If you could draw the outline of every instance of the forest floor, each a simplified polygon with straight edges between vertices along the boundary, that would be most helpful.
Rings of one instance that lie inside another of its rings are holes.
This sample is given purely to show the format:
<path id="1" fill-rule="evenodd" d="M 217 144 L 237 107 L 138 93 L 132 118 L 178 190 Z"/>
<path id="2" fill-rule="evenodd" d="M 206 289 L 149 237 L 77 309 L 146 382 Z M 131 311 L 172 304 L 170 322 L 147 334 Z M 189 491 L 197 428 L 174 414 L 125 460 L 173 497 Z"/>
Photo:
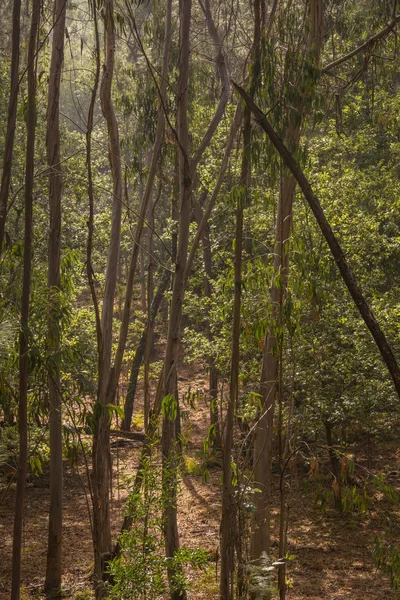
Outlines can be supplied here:
<path id="1" fill-rule="evenodd" d="M 338 515 L 329 501 L 324 511 L 316 504 L 316 484 L 303 468 L 294 478 L 291 495 L 288 535 L 288 552 L 291 556 L 286 573 L 292 585 L 287 593 L 288 600 L 311 598 L 315 600 L 389 600 L 400 597 L 391 590 L 388 577 L 375 568 L 371 552 L 376 535 L 382 535 L 388 507 L 383 494 L 375 494 L 367 511 L 361 514 Z M 209 409 L 205 399 L 207 380 L 198 375 L 195 381 L 187 367 L 180 390 L 187 391 L 190 381 L 192 392 L 195 386 L 200 393 L 195 409 L 185 406 L 183 425 L 186 440 L 185 453 L 189 473 L 182 477 L 179 499 L 179 528 L 183 547 L 208 549 L 214 561 L 219 543 L 220 489 L 220 468 L 208 468 L 209 476 L 208 482 L 195 466 L 201 463 L 203 443 L 207 433 Z M 64 531 L 63 552 L 63 586 L 66 598 L 85 600 L 91 598 L 92 545 L 86 498 L 82 484 L 86 477 L 81 464 L 79 474 L 65 461 Z M 49 484 L 48 472 L 38 477 L 31 477 L 27 486 L 22 574 L 23 590 L 22 599 L 41 598 L 46 560 Z M 115 472 L 113 483 L 112 511 L 113 533 L 115 540 L 122 522 L 127 491 L 124 478 L 135 473 L 141 442 L 130 440 L 119 446 L 113 437 L 113 457 Z M 13 485 L 6 491 L 0 487 L 0 600 L 9 599 L 14 501 L 15 490 Z M 208 571 L 191 574 L 192 589 L 188 598 L 199 600 L 218 599 L 217 564 L 211 561 Z M 372 471 L 388 474 L 388 481 L 394 486 L 399 482 L 400 456 L 392 446 L 373 454 Z M 279 475 L 274 475 L 274 481 L 273 558 L 278 558 L 279 494 Z M 392 516 L 396 514 L 390 506 Z"/>

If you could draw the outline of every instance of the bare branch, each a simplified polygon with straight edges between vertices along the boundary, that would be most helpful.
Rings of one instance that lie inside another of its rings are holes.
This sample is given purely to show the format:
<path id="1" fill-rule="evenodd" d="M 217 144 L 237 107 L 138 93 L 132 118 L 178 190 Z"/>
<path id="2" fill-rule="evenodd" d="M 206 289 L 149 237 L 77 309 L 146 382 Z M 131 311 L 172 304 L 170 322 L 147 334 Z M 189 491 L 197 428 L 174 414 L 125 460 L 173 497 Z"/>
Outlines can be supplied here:
<path id="1" fill-rule="evenodd" d="M 322 74 L 326 74 L 332 69 L 342 64 L 354 56 L 372 46 L 378 41 L 383 38 L 387 35 L 395 28 L 397 24 L 400 20 L 400 15 L 396 15 L 392 20 L 392 21 L 381 30 L 362 44 L 347 54 L 339 58 L 325 66 L 321 71 Z"/>

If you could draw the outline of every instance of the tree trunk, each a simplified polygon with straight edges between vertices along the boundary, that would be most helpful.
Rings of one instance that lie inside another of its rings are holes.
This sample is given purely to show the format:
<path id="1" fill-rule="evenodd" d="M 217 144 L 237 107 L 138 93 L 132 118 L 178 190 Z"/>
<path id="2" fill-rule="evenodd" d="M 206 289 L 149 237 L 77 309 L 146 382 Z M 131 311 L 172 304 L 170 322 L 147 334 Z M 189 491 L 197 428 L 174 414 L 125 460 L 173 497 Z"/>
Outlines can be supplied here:
<path id="1" fill-rule="evenodd" d="M 56 0 L 55 5 L 52 51 L 48 98 L 47 121 L 47 159 L 49 170 L 49 195 L 50 219 L 48 270 L 49 305 L 48 314 L 49 387 L 50 417 L 50 504 L 48 548 L 45 587 L 47 591 L 52 593 L 61 588 L 62 503 L 63 499 L 62 433 L 62 427 L 59 356 L 60 338 L 59 305 L 61 237 L 61 216 L 62 174 L 60 164 L 60 143 L 59 106 L 61 78 L 64 55 L 64 38 L 66 15 L 66 0 Z"/>
<path id="2" fill-rule="evenodd" d="M 160 180 L 159 190 L 157 198 L 151 202 L 149 207 L 148 224 L 149 224 L 148 231 L 147 248 L 148 260 L 147 285 L 146 307 L 147 315 L 147 328 L 146 343 L 144 361 L 144 427 L 147 428 L 149 420 L 150 404 L 150 362 L 153 344 L 154 322 L 151 318 L 151 309 L 154 291 L 154 264 L 153 255 L 154 251 L 153 234 L 155 221 L 154 216 L 155 206 L 160 196 L 162 188 Z"/>
<path id="3" fill-rule="evenodd" d="M 23 270 L 21 314 L 20 349 L 19 382 L 19 413 L 18 417 L 19 431 L 19 459 L 18 464 L 14 522 L 12 564 L 11 600 L 20 600 L 20 587 L 22 536 L 25 492 L 25 484 L 28 456 L 28 427 L 27 418 L 29 367 L 29 337 L 28 328 L 31 276 L 32 252 L 32 215 L 33 193 L 34 159 L 36 124 L 36 81 L 35 54 L 40 15 L 40 0 L 33 0 L 28 50 L 28 108 L 26 120 L 27 124 L 27 140 L 25 174 L 25 224 Z"/>
<path id="4" fill-rule="evenodd" d="M 240 187 L 237 196 L 234 271 L 234 300 L 232 338 L 230 382 L 229 398 L 225 426 L 225 432 L 223 448 L 223 468 L 221 534 L 221 557 L 220 600 L 233 600 L 234 594 L 234 550 L 236 527 L 236 509 L 232 481 L 232 460 L 233 438 L 234 414 L 238 407 L 239 367 L 240 351 L 239 344 L 240 340 L 242 277 L 243 216 L 244 208 L 247 202 L 250 179 L 250 152 L 251 132 L 250 111 L 245 109 L 243 132 L 243 148 L 240 183 Z"/>
<path id="5" fill-rule="evenodd" d="M 94 5 L 93 10 L 93 15 L 95 39 L 95 57 L 96 63 L 95 78 L 88 113 L 86 139 L 86 162 L 88 177 L 89 218 L 88 221 L 88 233 L 86 259 L 86 272 L 95 313 L 97 342 L 98 362 L 100 359 L 102 344 L 102 337 L 100 313 L 99 306 L 94 281 L 94 274 L 92 264 L 92 252 L 94 228 L 94 192 L 92 166 L 91 158 L 92 138 L 92 132 L 94 121 L 94 113 L 97 94 L 100 78 L 100 43 L 96 8 Z"/>
<path id="6" fill-rule="evenodd" d="M 277 391 L 277 386 L 279 363 L 279 349 L 282 342 L 281 336 L 277 336 L 276 331 L 281 331 L 281 309 L 284 292 L 287 286 L 288 274 L 288 247 L 290 236 L 293 196 L 296 182 L 293 177 L 289 176 L 285 173 L 282 177 L 275 232 L 273 275 L 270 290 L 270 299 L 272 310 L 269 328 L 265 338 L 261 380 L 261 398 L 262 412 L 258 419 L 255 431 L 254 466 L 254 485 L 260 490 L 255 496 L 256 508 L 253 518 L 253 531 L 251 541 L 251 554 L 254 560 L 259 558 L 264 550 L 269 555 L 270 545 L 270 505 L 273 429 L 275 402 Z M 296 127 L 290 130 L 288 137 L 296 146 L 299 139 L 300 128 Z"/>
<path id="7" fill-rule="evenodd" d="M 121 430 L 130 431 L 135 396 L 138 377 L 140 368 L 146 348 L 146 344 L 148 337 L 148 328 L 153 326 L 163 297 L 169 285 L 171 275 L 169 271 L 165 270 L 152 303 L 148 322 L 145 327 L 136 350 L 135 356 L 132 364 L 130 378 L 124 408 L 124 419 L 121 425 Z"/>
<path id="8" fill-rule="evenodd" d="M 146 314 L 147 303 L 146 298 L 147 298 L 146 289 L 146 285 L 145 264 L 144 251 L 142 247 L 140 247 L 140 277 L 141 297 L 141 301 L 142 313 Z"/>
<path id="9" fill-rule="evenodd" d="M 114 359 L 114 365 L 110 377 L 108 388 L 108 403 L 113 403 L 121 370 L 130 320 L 134 281 L 140 246 L 140 241 L 151 196 L 159 159 L 161 154 L 165 121 L 164 112 L 168 82 L 168 73 L 172 20 L 171 14 L 172 8 L 172 0 L 166 0 L 166 15 L 162 70 L 159 91 L 159 98 L 157 124 L 154 146 L 148 177 L 140 207 L 128 275 L 126 288 L 124 305 L 117 348 Z M 137 32 L 133 14 L 130 10 L 130 17 L 140 45 L 140 38 Z"/>
<path id="10" fill-rule="evenodd" d="M 193 158 L 189 160 L 188 103 L 189 64 L 191 10 L 192 6 L 191 0 L 182 0 L 180 4 L 180 39 L 177 130 L 180 207 L 179 208 L 179 229 L 175 271 L 167 341 L 166 355 L 164 369 L 164 396 L 162 442 L 163 464 L 163 487 L 164 497 L 168 499 L 165 507 L 164 522 L 164 531 L 167 557 L 173 557 L 180 546 L 177 525 L 177 476 L 176 419 L 179 415 L 179 407 L 176 387 L 177 375 L 177 365 L 180 341 L 180 333 L 184 295 L 189 270 L 188 247 L 191 205 L 191 196 L 196 167 L 213 136 L 223 114 L 229 94 L 229 81 L 224 56 L 219 48 L 221 44 L 218 38 L 218 47 L 220 70 L 223 81 L 220 101 L 215 114 Z M 174 572 L 169 568 L 169 578 L 171 586 L 171 599 L 186 598 L 186 592 L 173 586 Z M 213 24 L 208 0 L 205 9 L 210 36 L 214 39 Z"/>
<path id="11" fill-rule="evenodd" d="M 176 373 L 180 339 L 180 330 L 184 293 L 189 234 L 191 204 L 192 176 L 189 158 L 188 109 L 189 58 L 190 50 L 190 40 L 189 40 L 192 4 L 191 0 L 182 0 L 180 4 L 180 39 L 177 130 L 179 149 L 178 157 L 180 201 L 178 245 L 168 332 L 164 372 L 164 401 L 162 434 L 163 492 L 165 500 L 164 515 L 164 530 L 166 553 L 167 558 L 173 558 L 179 547 L 179 539 L 177 523 L 177 454 L 175 442 L 175 420 L 177 412 L 176 381 Z M 170 566 L 168 573 L 171 589 L 171 600 L 179 600 L 186 597 L 185 590 L 177 588 L 174 584 L 174 569 Z"/>
<path id="12" fill-rule="evenodd" d="M 210 425 L 215 428 L 215 434 L 212 440 L 212 447 L 219 452 L 222 448 L 220 428 L 218 416 L 218 372 L 213 357 L 208 357 L 209 381 L 210 415 Z M 205 271 L 204 282 L 204 294 L 211 302 L 212 296 L 212 279 L 213 275 L 212 264 L 212 257 L 210 237 L 210 229 L 207 221 L 202 237 L 204 267 Z M 194 212 L 196 221 L 199 228 L 202 222 L 203 211 L 199 203 L 194 200 Z M 209 322 L 206 323 L 207 332 L 207 336 L 211 346 L 214 340 Z"/>
<path id="13" fill-rule="evenodd" d="M 111 458 L 109 440 L 110 417 L 107 409 L 111 362 L 114 301 L 117 277 L 120 239 L 122 197 L 122 180 L 119 130 L 112 100 L 112 85 L 115 57 L 114 0 L 104 0 L 104 27 L 105 61 L 100 93 L 102 111 L 107 124 L 109 144 L 109 155 L 113 184 L 111 227 L 101 323 L 102 333 L 102 343 L 99 362 L 98 395 L 95 410 L 95 429 L 93 433 L 92 468 L 93 517 L 94 571 L 97 597 L 104 595 L 104 588 L 102 584 L 104 561 L 111 551 L 111 536 L 109 494 L 111 473 Z"/>
<path id="14" fill-rule="evenodd" d="M 20 50 L 20 24 L 21 0 L 14 0 L 13 7 L 12 22 L 13 20 L 12 37 L 11 82 L 7 123 L 7 127 L 5 143 L 2 174 L 0 192 L 0 257 L 3 249 L 3 246 L 7 214 L 9 190 L 10 186 L 12 161 L 14 143 L 19 87 L 19 72 Z"/>
<path id="15" fill-rule="evenodd" d="M 226 418 L 223 451 L 222 513 L 221 520 L 221 539 L 220 543 L 221 551 L 220 600 L 234 600 L 234 550 L 236 544 L 238 568 L 237 577 L 239 596 L 243 591 L 243 564 L 240 539 L 241 533 L 238 529 L 238 512 L 232 482 L 232 459 L 234 416 L 239 406 L 239 378 L 242 272 L 243 230 L 244 207 L 248 204 L 251 177 L 251 112 L 246 106 L 244 113 L 242 162 L 241 167 L 240 184 L 237 196 L 234 271 L 234 299 L 229 399 Z M 254 0 L 254 36 L 252 50 L 254 61 L 253 70 L 250 82 L 250 95 L 252 98 L 258 84 L 260 67 L 259 59 L 261 36 L 261 7 L 260 0 Z"/>
<path id="16" fill-rule="evenodd" d="M 273 268 L 273 273 L 270 291 L 270 299 L 272 312 L 265 339 L 260 386 L 262 410 L 257 421 L 255 432 L 254 465 L 254 485 L 260 490 L 255 496 L 256 509 L 253 516 L 253 529 L 251 539 L 251 554 L 253 559 L 258 559 L 264 551 L 269 555 L 270 545 L 270 503 L 272 472 L 272 450 L 274 414 L 279 365 L 279 357 L 283 341 L 281 322 L 281 310 L 289 274 L 289 255 L 288 251 L 291 230 L 293 197 L 297 181 L 285 167 L 282 172 L 275 233 Z M 310 34 L 307 51 L 310 60 L 319 60 L 322 40 L 322 0 L 310 0 Z M 294 150 L 298 147 L 300 136 L 300 129 L 305 110 L 303 97 L 299 94 L 297 100 L 292 101 L 288 109 L 288 124 L 285 138 L 289 147 Z M 297 73 L 299 88 L 307 74 L 305 70 Z"/>

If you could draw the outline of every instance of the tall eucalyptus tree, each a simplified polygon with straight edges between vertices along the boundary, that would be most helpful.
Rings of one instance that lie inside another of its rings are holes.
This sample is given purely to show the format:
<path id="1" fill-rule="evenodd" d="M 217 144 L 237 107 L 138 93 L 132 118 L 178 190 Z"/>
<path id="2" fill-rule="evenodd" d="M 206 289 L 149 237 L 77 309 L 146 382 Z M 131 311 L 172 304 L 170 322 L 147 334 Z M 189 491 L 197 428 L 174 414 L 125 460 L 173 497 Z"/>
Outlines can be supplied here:
<path id="1" fill-rule="evenodd" d="M 33 0 L 31 21 L 28 46 L 27 66 L 28 82 L 28 107 L 26 120 L 27 126 L 27 134 L 25 168 L 25 221 L 23 271 L 20 338 L 19 393 L 19 409 L 18 413 L 19 435 L 19 450 L 17 484 L 15 506 L 12 563 L 11 596 L 12 600 L 19 600 L 20 594 L 22 535 L 25 493 L 25 483 L 28 459 L 28 397 L 29 375 L 29 331 L 28 324 L 29 318 L 32 260 L 33 194 L 36 123 L 36 67 L 35 58 L 40 18 L 40 0 Z"/>
<path id="2" fill-rule="evenodd" d="M 59 354 L 60 346 L 60 324 L 59 319 L 60 291 L 61 223 L 62 178 L 60 145 L 60 92 L 62 69 L 64 57 L 64 43 L 67 0 L 55 0 L 54 10 L 52 50 L 48 94 L 46 143 L 47 147 L 47 161 L 49 172 L 49 205 L 50 213 L 48 259 L 48 343 L 50 423 L 50 504 L 48 546 L 45 587 L 48 592 L 59 590 L 61 586 L 61 558 L 63 498 L 62 433 L 62 403 L 61 399 Z"/>

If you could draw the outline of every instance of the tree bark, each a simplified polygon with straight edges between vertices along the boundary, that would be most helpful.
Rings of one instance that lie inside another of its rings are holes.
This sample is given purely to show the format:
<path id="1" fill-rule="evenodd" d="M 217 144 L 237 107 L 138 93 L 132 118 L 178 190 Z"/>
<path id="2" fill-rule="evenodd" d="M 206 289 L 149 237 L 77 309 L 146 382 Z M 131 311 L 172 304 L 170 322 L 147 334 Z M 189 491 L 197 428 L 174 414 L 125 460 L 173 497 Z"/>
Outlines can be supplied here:
<path id="1" fill-rule="evenodd" d="M 61 588 L 62 505 L 63 499 L 62 436 L 62 405 L 60 389 L 60 369 L 58 356 L 60 345 L 59 300 L 60 282 L 61 228 L 62 171 L 60 165 L 60 141 L 59 108 L 61 78 L 64 55 L 64 38 L 66 15 L 66 0 L 56 0 L 55 5 L 52 52 L 50 71 L 47 118 L 47 159 L 49 170 L 49 195 L 50 217 L 48 272 L 49 306 L 48 321 L 49 383 L 50 423 L 50 505 L 48 547 L 45 586 L 47 592 L 52 593 Z"/>
<path id="2" fill-rule="evenodd" d="M 289 271 L 288 262 L 288 248 L 291 230 L 293 197 L 296 183 L 293 177 L 284 172 L 282 176 L 275 231 L 273 274 L 270 290 L 271 314 L 270 323 L 265 339 L 260 387 L 262 410 L 257 422 L 255 432 L 254 463 L 254 477 L 255 487 L 260 490 L 256 496 L 256 508 L 253 519 L 253 531 L 251 539 L 251 554 L 254 560 L 259 558 L 264 550 L 269 554 L 270 546 L 270 508 L 273 428 L 279 364 L 279 349 L 283 339 L 275 332 L 281 330 L 281 310 L 283 298 L 287 285 Z M 287 137 L 294 146 L 298 144 L 300 133 L 300 125 L 289 127 Z"/>
<path id="3" fill-rule="evenodd" d="M 98 24 L 96 6 L 94 2 L 93 9 L 93 15 L 95 39 L 95 57 L 96 63 L 95 78 L 88 113 L 86 139 L 86 162 L 88 177 L 89 218 L 88 221 L 88 233 L 86 259 L 86 271 L 90 290 L 95 313 L 98 359 L 100 359 L 102 344 L 102 335 L 99 305 L 94 282 L 94 274 L 92 264 L 92 254 L 94 227 L 94 192 L 91 156 L 92 140 L 92 133 L 94 121 L 94 110 L 100 78 L 100 46 Z"/>
<path id="4" fill-rule="evenodd" d="M 132 364 L 130 378 L 124 408 L 124 419 L 121 424 L 121 430 L 130 431 L 137 383 L 140 367 L 145 353 L 148 336 L 148 328 L 153 326 L 163 297 L 169 285 L 170 279 L 170 272 L 165 270 L 152 303 L 148 322 L 145 327 L 135 353 L 135 356 Z M 145 424 L 146 429 L 147 424 Z"/>
<path id="5" fill-rule="evenodd" d="M 185 274 L 187 259 L 191 205 L 192 177 L 189 159 L 188 104 L 189 62 L 190 48 L 191 0 L 182 0 L 180 4 L 180 38 L 179 61 L 178 104 L 177 129 L 179 152 L 178 163 L 180 200 L 178 241 L 172 299 L 171 303 L 164 372 L 164 402 L 168 402 L 163 411 L 162 437 L 163 493 L 165 499 L 164 516 L 164 533 L 167 558 L 173 558 L 179 547 L 179 539 L 177 523 L 177 452 L 175 442 L 175 426 L 176 410 L 178 399 L 176 395 L 176 374 L 180 337 L 180 330 L 185 284 Z M 186 597 L 185 589 L 178 589 L 174 584 L 175 570 L 170 566 L 168 573 L 171 589 L 171 600 L 178 600 Z"/>
<path id="6" fill-rule="evenodd" d="M 93 433 L 92 466 L 93 518 L 94 570 L 97 598 L 105 593 L 103 582 L 103 570 L 105 558 L 112 550 L 109 495 L 111 472 L 111 458 L 109 440 L 110 418 L 107 406 L 110 375 L 112 347 L 112 329 L 119 254 L 122 204 L 122 180 L 119 130 L 112 99 L 112 87 L 116 45 L 115 38 L 115 17 L 113 0 L 104 0 L 104 30 L 105 58 L 100 93 L 102 111 L 107 124 L 109 145 L 109 155 L 113 184 L 111 227 L 101 322 L 102 342 L 99 363 L 98 394 L 95 410 L 95 429 Z"/>
<path id="7" fill-rule="evenodd" d="M 234 594 L 234 553 L 235 537 L 238 533 L 236 527 L 236 510 L 232 480 L 232 459 L 234 415 L 238 407 L 240 343 L 242 276 L 243 217 L 249 191 L 250 177 L 250 155 L 251 129 L 250 112 L 247 108 L 244 115 L 242 160 L 239 190 L 237 196 L 234 268 L 234 300 L 232 334 L 230 381 L 229 398 L 226 417 L 223 450 L 222 512 L 220 529 L 221 533 L 221 557 L 220 600 L 233 600 Z"/>
<path id="8" fill-rule="evenodd" d="M 33 0 L 28 49 L 28 97 L 27 126 L 27 139 L 25 173 L 25 223 L 22 291 L 20 345 L 19 384 L 19 412 L 18 416 L 19 434 L 19 454 L 15 505 L 12 562 L 11 600 L 20 600 L 20 586 L 22 539 L 22 533 L 25 493 L 25 482 L 27 470 L 28 452 L 28 427 L 27 416 L 29 372 L 29 332 L 28 328 L 31 278 L 32 250 L 32 216 L 34 165 L 35 136 L 36 132 L 36 81 L 35 54 L 40 17 L 40 0 Z"/>
<path id="9" fill-rule="evenodd" d="M 215 433 L 211 445 L 214 449 L 219 451 L 222 449 L 221 436 L 218 414 L 218 408 L 217 404 L 218 398 L 218 371 L 212 356 L 208 357 L 209 381 L 210 415 L 210 425 L 215 427 Z M 212 256 L 210 236 L 210 229 L 207 221 L 202 237 L 204 267 L 205 271 L 204 282 L 204 294 L 211 302 L 212 296 L 212 279 L 213 275 L 212 262 Z M 199 228 L 203 218 L 203 210 L 198 202 L 194 200 L 194 212 L 196 221 Z M 206 325 L 208 340 L 212 346 L 214 340 L 209 321 Z"/>
<path id="10" fill-rule="evenodd" d="M 260 490 L 255 496 L 256 509 L 253 514 L 253 529 L 251 539 L 251 554 L 253 559 L 258 559 L 264 551 L 269 554 L 270 546 L 270 503 L 272 472 L 272 450 L 275 401 L 278 388 L 278 371 L 283 340 L 282 331 L 282 307 L 289 274 L 289 246 L 291 229 L 293 198 L 296 185 L 296 180 L 285 166 L 282 170 L 275 234 L 273 266 L 273 274 L 270 290 L 271 316 L 265 339 L 260 386 L 262 409 L 256 424 L 255 433 L 254 462 L 254 486 Z M 309 36 L 305 50 L 309 61 L 318 63 L 322 42 L 323 4 L 322 0 L 311 0 L 309 7 Z M 288 122 L 285 138 L 289 147 L 294 150 L 298 147 L 301 129 L 301 123 L 306 110 L 303 96 L 299 91 L 297 99 L 293 99 L 287 108 Z M 308 76 L 307 65 L 305 69 L 300 69 L 297 75 L 298 88 L 303 88 L 303 80 Z"/>
<path id="11" fill-rule="evenodd" d="M 11 177 L 11 172 L 15 133 L 19 86 L 20 39 L 20 24 L 21 0 L 14 0 L 12 20 L 13 24 L 12 33 L 11 85 L 8 111 L 7 126 L 3 162 L 3 167 L 0 190 L 0 257 L 2 252 L 4 239 L 7 214 L 9 192 Z"/>

